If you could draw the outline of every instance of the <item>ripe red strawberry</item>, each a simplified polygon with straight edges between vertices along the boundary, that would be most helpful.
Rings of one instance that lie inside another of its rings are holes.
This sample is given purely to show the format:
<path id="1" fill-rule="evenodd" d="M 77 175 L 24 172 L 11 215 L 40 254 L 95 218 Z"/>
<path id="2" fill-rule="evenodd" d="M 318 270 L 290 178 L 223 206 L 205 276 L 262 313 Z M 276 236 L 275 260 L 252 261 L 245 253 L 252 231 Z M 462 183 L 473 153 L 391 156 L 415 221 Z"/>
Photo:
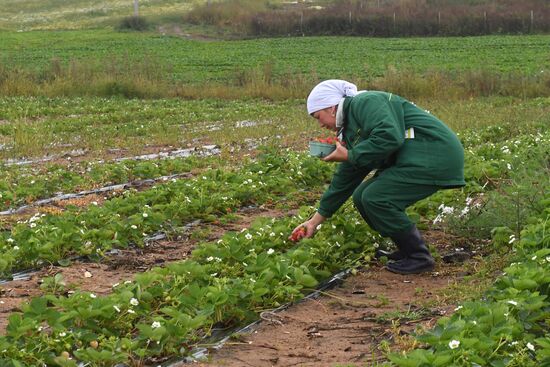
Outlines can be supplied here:
<path id="1" fill-rule="evenodd" d="M 315 140 L 321 143 L 330 144 L 335 145 L 337 141 L 339 141 L 337 137 L 331 136 L 324 138 L 318 138 Z"/>
<path id="2" fill-rule="evenodd" d="M 291 234 L 290 239 L 292 242 L 296 242 L 300 240 L 305 237 L 307 232 L 305 227 L 300 227 L 300 228 L 296 230 Z"/>

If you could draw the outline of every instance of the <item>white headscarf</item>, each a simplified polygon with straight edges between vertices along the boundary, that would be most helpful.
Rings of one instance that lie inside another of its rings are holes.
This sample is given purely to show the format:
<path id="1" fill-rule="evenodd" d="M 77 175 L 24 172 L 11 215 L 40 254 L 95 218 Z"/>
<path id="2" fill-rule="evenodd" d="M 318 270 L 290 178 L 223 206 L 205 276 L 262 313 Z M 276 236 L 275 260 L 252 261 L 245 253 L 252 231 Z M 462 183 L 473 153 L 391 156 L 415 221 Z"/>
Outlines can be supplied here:
<path id="1" fill-rule="evenodd" d="M 315 86 L 310 93 L 307 99 L 307 107 L 308 115 L 326 108 L 338 105 L 343 97 L 352 97 L 358 94 L 357 87 L 356 85 L 346 81 L 333 79 L 324 81 Z"/>

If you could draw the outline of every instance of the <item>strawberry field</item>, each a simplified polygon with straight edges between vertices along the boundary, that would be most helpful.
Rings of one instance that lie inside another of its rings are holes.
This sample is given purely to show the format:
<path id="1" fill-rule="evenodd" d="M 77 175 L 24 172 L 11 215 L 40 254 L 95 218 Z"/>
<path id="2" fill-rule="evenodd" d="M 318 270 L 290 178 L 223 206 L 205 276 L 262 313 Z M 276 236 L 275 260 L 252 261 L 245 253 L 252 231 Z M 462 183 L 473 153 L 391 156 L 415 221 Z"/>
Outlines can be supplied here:
<path id="1" fill-rule="evenodd" d="M 325 324 L 304 327 L 299 318 L 289 319 L 298 332 L 288 332 L 289 343 L 313 348 L 297 352 L 263 343 L 250 365 L 357 366 L 529 366 L 550 366 L 550 99 L 539 92 L 549 73 L 548 35 L 425 39 L 307 38 L 202 42 L 158 33 L 114 33 L 109 30 L 42 31 L 1 33 L 0 92 L 0 187 L 0 367 L 175 366 L 207 356 L 202 365 L 226 365 L 218 348 L 222 344 L 240 351 L 255 344 L 254 333 L 241 334 L 241 328 L 261 321 L 274 338 L 285 333 L 277 328 L 279 314 L 317 296 L 325 311 L 354 317 L 337 319 L 335 329 L 364 320 L 372 323 L 360 329 L 361 339 L 342 346 L 342 359 L 316 359 L 322 337 L 336 350 L 342 340 L 329 338 Z M 465 149 L 465 188 L 440 191 L 406 210 L 425 235 L 437 265 L 434 271 L 423 276 L 384 278 L 384 260 L 374 260 L 374 251 L 390 242 L 369 228 L 350 202 L 322 226 L 313 239 L 291 231 L 314 213 L 320 196 L 330 182 L 335 166 L 308 155 L 308 142 L 317 139 L 334 144 L 306 112 L 301 86 L 326 77 L 358 77 L 364 89 L 384 74 L 389 86 L 405 86 L 398 92 L 439 117 L 456 132 Z M 180 88 L 170 99 L 153 93 L 147 98 L 127 98 L 119 72 L 149 87 Z M 452 79 L 468 93 L 449 93 L 441 70 L 453 76 L 470 73 L 470 79 Z M 88 93 L 88 78 L 107 73 L 106 93 Z M 341 290 L 351 283 L 353 302 L 326 290 L 340 279 Z M 515 94 L 495 85 L 483 68 L 498 72 Z M 400 306 L 383 291 L 390 288 L 397 293 L 414 292 Z M 355 286 L 358 278 L 379 286 L 374 294 Z M 258 98 L 238 94 L 240 87 L 252 85 Z M 409 73 L 422 76 L 408 85 L 397 82 Z M 201 98 L 201 86 L 211 82 L 209 98 Z M 429 94 L 415 89 L 424 78 L 441 83 L 420 84 Z M 277 354 L 271 361 L 260 359 L 269 351 Z M 299 360 L 285 365 L 282 355 Z M 150 1 L 172 9 L 174 3 Z M 236 366 L 246 365 L 236 353 Z M 14 83 L 28 77 L 29 85 Z M 356 358 L 344 354 L 358 349 Z M 333 50 L 329 59 L 322 50 Z"/>

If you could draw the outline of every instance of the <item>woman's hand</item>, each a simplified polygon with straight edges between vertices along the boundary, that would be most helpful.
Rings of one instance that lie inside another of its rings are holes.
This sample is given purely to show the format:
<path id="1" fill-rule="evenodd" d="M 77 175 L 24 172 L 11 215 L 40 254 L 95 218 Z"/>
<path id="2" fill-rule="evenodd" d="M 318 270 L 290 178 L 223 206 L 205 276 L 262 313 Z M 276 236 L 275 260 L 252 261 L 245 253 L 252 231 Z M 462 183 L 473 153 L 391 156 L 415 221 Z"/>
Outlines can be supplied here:
<path id="1" fill-rule="evenodd" d="M 338 140 L 336 143 L 336 149 L 330 154 L 324 158 L 322 158 L 323 161 L 330 162 L 342 162 L 347 161 L 348 157 L 348 151 Z"/>
<path id="2" fill-rule="evenodd" d="M 291 234 L 288 239 L 293 242 L 297 242 L 304 238 L 309 238 L 313 237 L 316 231 L 318 226 L 325 220 L 325 217 L 316 212 L 312 218 L 296 227 Z"/>

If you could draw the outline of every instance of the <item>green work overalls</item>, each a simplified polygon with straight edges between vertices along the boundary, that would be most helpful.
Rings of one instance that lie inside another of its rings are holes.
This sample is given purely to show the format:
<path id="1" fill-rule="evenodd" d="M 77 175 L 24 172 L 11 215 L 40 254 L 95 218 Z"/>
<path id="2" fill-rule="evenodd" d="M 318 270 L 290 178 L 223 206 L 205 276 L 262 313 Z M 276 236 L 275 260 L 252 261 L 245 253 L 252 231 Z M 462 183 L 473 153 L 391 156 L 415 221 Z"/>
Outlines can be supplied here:
<path id="1" fill-rule="evenodd" d="M 413 224 L 405 213 L 406 207 L 432 194 L 439 189 L 464 186 L 464 153 L 462 145 L 455 134 L 442 122 L 428 112 L 401 97 L 390 93 L 375 91 L 369 91 L 345 99 L 342 107 L 344 116 L 342 138 L 348 150 L 348 160 L 339 164 L 329 187 L 321 199 L 318 212 L 325 217 L 331 217 L 349 197 L 353 195 L 354 202 L 360 213 L 370 226 L 384 236 L 390 236 L 409 230 Z M 376 175 L 363 183 L 363 181 L 372 169 L 377 169 Z"/>

